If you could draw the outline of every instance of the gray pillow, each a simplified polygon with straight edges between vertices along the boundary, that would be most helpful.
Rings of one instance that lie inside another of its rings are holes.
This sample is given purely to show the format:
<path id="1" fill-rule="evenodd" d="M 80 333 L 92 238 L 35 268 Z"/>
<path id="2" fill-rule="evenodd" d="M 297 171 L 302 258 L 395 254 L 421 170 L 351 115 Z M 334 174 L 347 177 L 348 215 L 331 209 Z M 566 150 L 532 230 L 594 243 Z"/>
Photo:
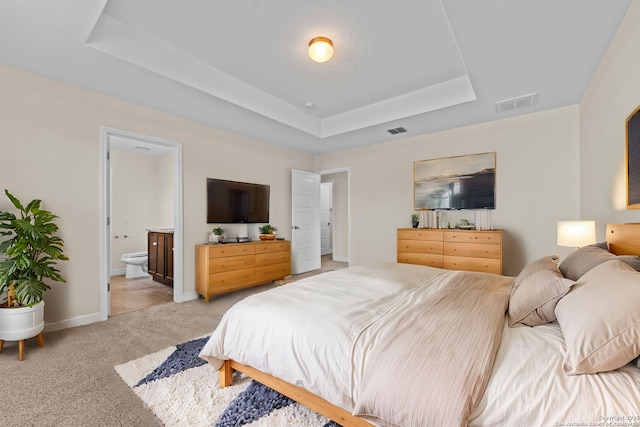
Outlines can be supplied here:
<path id="1" fill-rule="evenodd" d="M 616 258 L 616 256 L 607 250 L 600 247 L 596 244 L 583 247 L 576 250 L 566 257 L 566 259 L 560 263 L 559 268 L 565 278 L 576 281 L 583 275 L 593 268 L 602 263 Z"/>
<path id="2" fill-rule="evenodd" d="M 629 255 L 620 255 L 615 258 L 625 263 L 633 268 L 637 271 L 640 271 L 640 258 L 639 256 Z"/>

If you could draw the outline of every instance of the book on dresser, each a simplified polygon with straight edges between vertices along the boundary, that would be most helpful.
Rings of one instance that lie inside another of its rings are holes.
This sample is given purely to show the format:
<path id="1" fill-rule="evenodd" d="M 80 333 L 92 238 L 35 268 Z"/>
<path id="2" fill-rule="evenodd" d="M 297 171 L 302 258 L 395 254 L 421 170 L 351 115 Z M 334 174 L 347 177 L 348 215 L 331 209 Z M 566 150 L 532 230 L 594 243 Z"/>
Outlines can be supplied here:
<path id="1" fill-rule="evenodd" d="M 476 230 L 442 229 L 401 228 L 397 230 L 397 262 L 425 265 L 434 267 L 457 270 L 478 271 L 502 274 L 502 230 Z"/>
<path id="2" fill-rule="evenodd" d="M 284 279 L 291 274 L 290 255 L 290 241 L 274 240 L 224 244 L 200 244 L 195 246 L 196 270 L 196 292 L 204 297 L 206 303 L 213 296 L 249 287 Z"/>

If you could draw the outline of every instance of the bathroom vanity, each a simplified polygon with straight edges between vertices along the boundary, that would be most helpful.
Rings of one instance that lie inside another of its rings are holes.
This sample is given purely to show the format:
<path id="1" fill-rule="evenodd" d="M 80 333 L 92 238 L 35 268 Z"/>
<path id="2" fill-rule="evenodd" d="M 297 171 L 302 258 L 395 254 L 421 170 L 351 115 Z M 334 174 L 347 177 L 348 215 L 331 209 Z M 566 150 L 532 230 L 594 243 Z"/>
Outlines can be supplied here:
<path id="1" fill-rule="evenodd" d="M 154 281 L 173 287 L 173 256 L 174 248 L 173 239 L 174 235 L 173 230 L 148 230 L 148 272 Z"/>

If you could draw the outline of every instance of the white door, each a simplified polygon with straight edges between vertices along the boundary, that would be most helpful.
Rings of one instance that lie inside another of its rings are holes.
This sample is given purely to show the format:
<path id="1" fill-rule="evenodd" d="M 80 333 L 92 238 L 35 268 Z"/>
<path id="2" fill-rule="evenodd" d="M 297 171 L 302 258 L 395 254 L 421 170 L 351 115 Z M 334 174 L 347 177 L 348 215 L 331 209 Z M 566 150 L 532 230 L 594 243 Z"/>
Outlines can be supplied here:
<path id="1" fill-rule="evenodd" d="M 292 169 L 292 249 L 291 258 L 292 274 L 297 274 L 321 268 L 320 246 L 320 174 Z"/>
<path id="2" fill-rule="evenodd" d="M 321 247 L 321 255 L 323 256 L 332 253 L 332 235 L 331 231 L 332 217 L 332 198 L 333 182 L 322 182 L 321 185 L 320 211 Z"/>

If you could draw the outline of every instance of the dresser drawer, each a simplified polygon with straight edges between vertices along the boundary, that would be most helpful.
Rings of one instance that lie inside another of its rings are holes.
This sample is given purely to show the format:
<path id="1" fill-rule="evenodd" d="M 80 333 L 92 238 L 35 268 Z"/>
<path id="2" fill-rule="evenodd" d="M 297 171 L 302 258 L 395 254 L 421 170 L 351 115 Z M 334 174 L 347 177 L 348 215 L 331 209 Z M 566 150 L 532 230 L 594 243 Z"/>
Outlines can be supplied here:
<path id="1" fill-rule="evenodd" d="M 277 242 L 263 243 L 259 243 L 255 245 L 255 253 L 257 254 L 261 253 L 276 252 L 281 252 L 283 251 L 290 252 L 290 241 L 284 241 L 280 242 L 276 241 Z"/>
<path id="2" fill-rule="evenodd" d="M 255 253 L 255 246 L 247 243 L 243 244 L 217 245 L 211 245 L 209 248 L 209 258 L 227 257 L 232 256 L 247 255 L 251 255 Z"/>
<path id="3" fill-rule="evenodd" d="M 444 256 L 444 268 L 447 269 L 474 271 L 485 272 L 498 274 L 502 273 L 501 259 L 476 258 L 468 257 L 448 256 Z"/>
<path id="4" fill-rule="evenodd" d="M 442 254 L 431 254 L 402 252 L 398 252 L 397 257 L 397 263 L 405 263 L 423 265 L 432 267 L 443 268 L 443 258 Z"/>
<path id="5" fill-rule="evenodd" d="M 222 272 L 241 269 L 253 267 L 255 263 L 255 257 L 252 255 L 244 255 L 240 256 L 234 256 L 215 258 L 209 258 L 209 271 L 216 272 Z"/>
<path id="6" fill-rule="evenodd" d="M 486 258 L 501 259 L 501 245 L 475 243 L 445 242 L 444 245 L 444 256 L 458 256 L 469 257 Z"/>
<path id="7" fill-rule="evenodd" d="M 406 239 L 411 240 L 420 240 L 439 241 L 443 241 L 443 231 L 439 230 L 421 229 L 397 229 L 397 240 L 404 240 Z"/>
<path id="8" fill-rule="evenodd" d="M 502 233 L 494 231 L 444 231 L 444 242 L 473 242 L 499 245 L 502 241 Z"/>
<path id="9" fill-rule="evenodd" d="M 209 288 L 215 290 L 223 290 L 237 287 L 246 283 L 253 283 L 255 280 L 255 268 L 248 268 L 246 269 L 215 273 L 209 276 Z"/>
<path id="10" fill-rule="evenodd" d="M 404 252 L 415 253 L 442 254 L 443 250 L 443 241 L 412 240 L 398 240 L 397 245 L 397 249 L 398 253 Z"/>
<path id="11" fill-rule="evenodd" d="M 255 255 L 255 266 L 262 266 L 283 263 L 288 263 L 290 260 L 290 254 L 287 250 L 287 252 L 279 252 L 259 253 Z"/>
<path id="12" fill-rule="evenodd" d="M 258 283 L 266 282 L 274 280 L 283 279 L 291 274 L 290 263 L 282 263 L 273 265 L 256 267 L 255 272 L 255 278 Z"/>

